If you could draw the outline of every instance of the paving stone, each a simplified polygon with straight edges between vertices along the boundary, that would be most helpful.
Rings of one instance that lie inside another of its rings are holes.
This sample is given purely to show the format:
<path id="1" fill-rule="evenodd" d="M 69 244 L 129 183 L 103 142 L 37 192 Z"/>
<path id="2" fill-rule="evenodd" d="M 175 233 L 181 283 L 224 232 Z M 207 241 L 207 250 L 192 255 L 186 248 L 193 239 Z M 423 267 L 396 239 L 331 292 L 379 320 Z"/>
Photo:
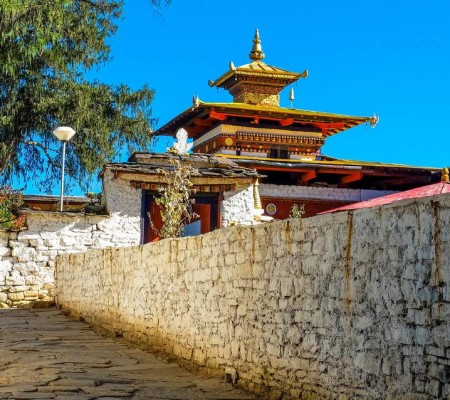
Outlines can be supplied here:
<path id="1" fill-rule="evenodd" d="M 14 309 L 0 310 L 0 399 L 17 400 L 37 399 L 56 400 L 123 400 L 127 399 L 140 400 L 173 400 L 196 399 L 250 400 L 257 398 L 235 389 L 231 385 L 220 380 L 196 375 L 150 353 L 133 347 L 125 342 L 108 338 L 96 333 L 86 323 L 71 320 L 56 309 Z"/>

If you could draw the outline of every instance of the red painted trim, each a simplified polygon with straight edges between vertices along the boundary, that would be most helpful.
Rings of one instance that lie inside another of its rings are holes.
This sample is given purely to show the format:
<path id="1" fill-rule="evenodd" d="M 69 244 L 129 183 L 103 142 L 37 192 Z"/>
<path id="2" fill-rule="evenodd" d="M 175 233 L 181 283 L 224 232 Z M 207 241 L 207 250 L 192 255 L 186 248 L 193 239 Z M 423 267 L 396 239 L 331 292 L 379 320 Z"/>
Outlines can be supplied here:
<path id="1" fill-rule="evenodd" d="M 288 126 L 293 124 L 294 122 L 294 118 L 289 118 L 285 119 L 279 121 L 280 126 Z"/>
<path id="2" fill-rule="evenodd" d="M 210 110 L 209 115 L 210 117 L 215 119 L 217 120 L 224 121 L 228 118 L 228 114 L 219 113 L 213 110 Z"/>
<path id="3" fill-rule="evenodd" d="M 361 180 L 363 177 L 363 173 L 362 173 L 358 172 L 360 173 L 356 173 L 342 177 L 340 181 L 343 184 L 345 184 Z"/>
<path id="4" fill-rule="evenodd" d="M 316 170 L 311 170 L 301 176 L 302 183 L 303 182 L 307 182 L 317 177 L 318 174 Z"/>

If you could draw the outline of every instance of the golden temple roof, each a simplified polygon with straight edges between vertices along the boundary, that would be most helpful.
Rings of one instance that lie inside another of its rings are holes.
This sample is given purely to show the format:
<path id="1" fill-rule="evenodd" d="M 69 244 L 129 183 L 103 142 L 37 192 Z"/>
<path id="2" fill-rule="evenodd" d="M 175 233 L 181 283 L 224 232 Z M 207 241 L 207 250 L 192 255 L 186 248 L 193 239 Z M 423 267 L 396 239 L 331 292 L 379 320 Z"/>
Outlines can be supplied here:
<path id="1" fill-rule="evenodd" d="M 367 122 L 375 124 L 377 121 L 377 117 L 352 116 L 341 114 L 323 112 L 297 109 L 274 106 L 265 106 L 240 103 L 215 103 L 199 101 L 199 105 L 202 106 L 224 108 L 232 110 L 238 110 L 256 112 L 269 115 L 277 115 L 281 117 L 291 116 L 298 116 L 304 118 L 311 118 L 311 120 L 333 119 L 344 120 L 348 120 L 354 122 L 364 123 Z"/>
<path id="2" fill-rule="evenodd" d="M 273 66 L 267 64 L 261 61 L 254 61 L 236 68 L 231 62 L 230 65 L 230 69 L 216 80 L 208 82 L 211 87 L 223 87 L 229 79 L 236 76 L 244 77 L 258 77 L 267 78 L 267 77 L 290 80 L 292 83 L 296 81 L 301 77 L 303 78 L 307 76 L 308 72 L 306 71 L 299 73 L 292 72 Z"/>
<path id="3" fill-rule="evenodd" d="M 175 117 L 159 129 L 155 131 L 154 135 L 168 135 L 175 136 L 176 131 L 183 126 L 189 133 L 189 137 L 196 137 L 211 128 L 213 124 L 217 122 L 218 114 L 227 118 L 222 120 L 224 124 L 226 119 L 236 118 L 249 119 L 253 120 L 258 119 L 258 123 L 271 124 L 280 127 L 285 122 L 291 127 L 309 125 L 313 126 L 323 124 L 333 124 L 328 126 L 328 136 L 345 130 L 364 123 L 368 123 L 373 126 L 377 123 L 378 117 L 353 116 L 323 112 L 295 109 L 287 108 L 276 106 L 255 105 L 242 103 L 215 103 L 203 102 L 197 99 L 191 108 L 189 108 Z"/>
<path id="4" fill-rule="evenodd" d="M 271 163 L 275 163 L 278 165 L 284 165 L 293 166 L 297 165 L 304 166 L 308 165 L 311 166 L 327 166 L 357 168 L 371 167 L 372 168 L 390 168 L 411 170 L 436 172 L 437 173 L 441 171 L 441 169 L 434 167 L 415 166 L 404 164 L 379 162 L 363 161 L 355 160 L 337 159 L 332 157 L 324 156 L 322 160 L 306 160 L 284 159 L 278 159 L 255 157 L 251 157 L 251 158 L 243 156 L 231 155 L 226 154 L 220 156 L 235 160 L 238 164 L 247 159 L 249 163 L 254 162 L 262 162 L 267 164 Z"/>
<path id="5" fill-rule="evenodd" d="M 235 97 L 235 101 L 239 102 L 239 99 L 246 98 L 241 92 L 252 93 L 265 93 L 269 96 L 277 96 L 280 91 L 285 87 L 301 78 L 305 78 L 308 74 L 306 70 L 301 73 L 292 72 L 273 66 L 269 65 L 262 61 L 265 56 L 262 50 L 261 43 L 257 29 L 253 40 L 254 44 L 249 56 L 252 61 L 249 63 L 235 68 L 233 61 L 229 64 L 229 70 L 214 81 L 208 82 L 211 87 L 222 87 L 229 91 Z M 244 84 L 246 84 L 245 88 L 239 88 Z M 258 100 L 264 103 L 264 98 Z M 272 103 L 278 101 L 271 99 Z"/>

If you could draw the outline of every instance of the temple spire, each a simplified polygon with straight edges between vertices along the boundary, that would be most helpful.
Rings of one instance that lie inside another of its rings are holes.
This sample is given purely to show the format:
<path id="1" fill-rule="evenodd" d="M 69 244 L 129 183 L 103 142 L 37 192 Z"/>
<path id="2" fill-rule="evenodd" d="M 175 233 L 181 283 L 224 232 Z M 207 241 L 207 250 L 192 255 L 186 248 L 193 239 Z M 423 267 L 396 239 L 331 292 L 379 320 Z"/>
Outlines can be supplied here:
<path id="1" fill-rule="evenodd" d="M 262 50 L 261 41 L 259 37 L 259 31 L 260 30 L 256 29 L 255 34 L 253 41 L 253 47 L 249 55 L 250 59 L 254 61 L 257 61 L 262 60 L 265 56 Z"/>
<path id="2" fill-rule="evenodd" d="M 220 77 L 214 81 L 209 81 L 209 85 L 213 87 L 221 87 L 229 91 L 232 96 L 235 103 L 243 103 L 247 104 L 279 107 L 280 103 L 279 98 L 279 94 L 285 87 L 299 79 L 307 76 L 307 70 L 300 74 L 281 69 L 271 65 L 268 65 L 262 61 L 265 56 L 263 53 L 258 29 L 256 29 L 253 41 L 253 46 L 249 56 L 253 62 L 237 67 L 231 62 L 229 69 Z"/>

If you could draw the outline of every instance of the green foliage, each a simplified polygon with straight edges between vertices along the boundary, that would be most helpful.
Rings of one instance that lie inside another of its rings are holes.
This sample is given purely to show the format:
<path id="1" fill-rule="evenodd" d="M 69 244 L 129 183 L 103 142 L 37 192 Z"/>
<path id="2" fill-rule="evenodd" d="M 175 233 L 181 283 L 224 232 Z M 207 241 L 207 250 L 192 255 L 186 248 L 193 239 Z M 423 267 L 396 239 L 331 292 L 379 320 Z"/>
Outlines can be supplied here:
<path id="1" fill-rule="evenodd" d="M 4 230 L 14 228 L 21 224 L 18 220 L 18 212 L 23 203 L 23 198 L 22 194 L 18 191 L 13 190 L 10 186 L 5 186 L 0 189 L 0 229 Z"/>
<path id="2" fill-rule="evenodd" d="M 167 185 L 160 189 L 161 196 L 155 199 L 156 203 L 160 206 L 163 225 L 159 233 L 160 239 L 179 237 L 181 236 L 184 226 L 190 221 L 192 216 L 190 212 L 192 202 L 190 198 L 193 184 L 190 180 L 190 176 L 192 172 L 192 166 L 181 166 L 178 161 L 172 161 L 173 169 L 169 170 L 161 169 L 157 171 L 164 176 Z"/>
<path id="3" fill-rule="evenodd" d="M 305 208 L 304 204 L 298 205 L 299 204 L 295 204 L 291 207 L 290 211 L 289 218 L 297 219 L 301 219 L 303 216 L 305 212 L 304 208 Z"/>
<path id="4" fill-rule="evenodd" d="M 0 176 L 4 182 L 15 176 L 38 179 L 43 173 L 47 176 L 41 186 L 48 191 L 60 175 L 60 144 L 51 132 L 59 125 L 68 125 L 78 131 L 67 148 L 67 174 L 80 183 L 84 182 L 114 156 L 119 148 L 126 147 L 128 151 L 148 148 L 151 138 L 151 103 L 154 91 L 145 86 L 138 90 L 133 90 L 125 85 L 109 86 L 97 81 L 89 82 L 84 76 L 87 71 L 108 61 L 110 48 L 107 40 L 117 31 L 117 24 L 122 12 L 122 0 L 0 0 L 0 52 L 2 60 L 0 64 Z M 150 0 L 156 8 L 171 1 Z"/>

